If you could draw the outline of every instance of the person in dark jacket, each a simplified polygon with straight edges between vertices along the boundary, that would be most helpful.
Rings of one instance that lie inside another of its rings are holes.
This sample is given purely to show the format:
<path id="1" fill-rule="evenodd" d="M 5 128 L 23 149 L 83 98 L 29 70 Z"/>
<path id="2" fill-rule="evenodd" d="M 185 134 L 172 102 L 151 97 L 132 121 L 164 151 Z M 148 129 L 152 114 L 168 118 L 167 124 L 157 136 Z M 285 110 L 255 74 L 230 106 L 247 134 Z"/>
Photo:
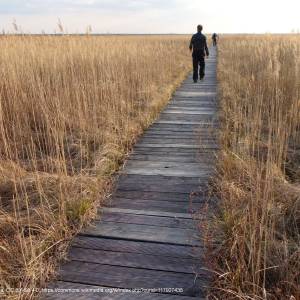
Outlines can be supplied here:
<path id="1" fill-rule="evenodd" d="M 217 41 L 219 37 L 217 37 L 219 36 L 215 33 L 214 32 L 212 36 L 213 46 L 217 46 Z"/>
<path id="2" fill-rule="evenodd" d="M 209 49 L 208 51 L 206 36 L 202 34 L 203 26 L 198 24 L 197 29 L 197 33 L 192 36 L 189 48 L 192 52 L 193 62 L 193 79 L 195 83 L 198 81 L 198 73 L 199 71 L 199 76 L 201 81 L 204 77 L 205 75 L 205 53 L 208 57 L 209 55 Z M 200 71 L 199 68 L 199 64 L 200 66 Z"/>

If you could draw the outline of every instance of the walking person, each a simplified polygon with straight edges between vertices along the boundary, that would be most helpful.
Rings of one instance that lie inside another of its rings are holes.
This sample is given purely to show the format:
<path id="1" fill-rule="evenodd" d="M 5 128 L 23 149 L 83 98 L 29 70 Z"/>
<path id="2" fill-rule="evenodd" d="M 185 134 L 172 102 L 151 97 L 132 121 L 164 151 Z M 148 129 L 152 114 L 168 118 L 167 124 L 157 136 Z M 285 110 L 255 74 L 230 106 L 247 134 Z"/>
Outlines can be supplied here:
<path id="1" fill-rule="evenodd" d="M 214 32 L 212 36 L 213 46 L 217 46 L 218 35 L 215 33 Z"/>
<path id="2" fill-rule="evenodd" d="M 205 54 L 209 57 L 209 53 L 207 45 L 207 41 L 206 36 L 202 34 L 203 26 L 198 24 L 197 29 L 197 33 L 192 36 L 189 48 L 192 52 L 193 64 L 193 79 L 196 84 L 198 80 L 198 71 L 199 73 L 200 80 L 204 80 L 203 79 L 205 75 Z M 199 66 L 200 64 L 200 68 L 199 70 Z"/>

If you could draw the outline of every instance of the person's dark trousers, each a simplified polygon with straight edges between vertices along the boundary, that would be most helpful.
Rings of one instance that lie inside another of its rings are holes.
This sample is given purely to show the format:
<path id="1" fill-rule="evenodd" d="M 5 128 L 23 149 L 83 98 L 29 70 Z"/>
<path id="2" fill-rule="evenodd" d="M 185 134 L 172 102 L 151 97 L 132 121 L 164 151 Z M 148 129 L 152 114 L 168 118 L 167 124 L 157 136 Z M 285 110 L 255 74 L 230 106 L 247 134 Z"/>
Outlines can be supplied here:
<path id="1" fill-rule="evenodd" d="M 193 80 L 196 81 L 198 80 L 198 73 L 201 80 L 202 79 L 203 79 L 205 75 L 205 58 L 203 54 L 202 53 L 198 54 L 199 53 L 193 53 Z M 199 67 L 200 65 L 200 69 Z"/>

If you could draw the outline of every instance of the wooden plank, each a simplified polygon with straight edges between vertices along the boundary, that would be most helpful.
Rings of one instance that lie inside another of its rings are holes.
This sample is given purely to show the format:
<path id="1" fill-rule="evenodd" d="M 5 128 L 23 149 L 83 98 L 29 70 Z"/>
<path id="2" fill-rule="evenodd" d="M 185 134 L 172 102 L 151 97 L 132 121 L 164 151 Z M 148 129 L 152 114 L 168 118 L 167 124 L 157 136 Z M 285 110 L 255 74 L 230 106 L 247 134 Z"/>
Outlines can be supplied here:
<path id="1" fill-rule="evenodd" d="M 206 107 L 202 107 L 198 102 L 198 105 L 196 105 L 196 102 L 194 107 L 186 107 L 180 106 L 182 107 L 177 107 L 174 105 L 170 103 L 166 106 L 165 110 L 173 110 L 171 111 L 178 110 L 182 110 L 186 112 L 211 112 L 216 113 L 216 108 Z"/>
<path id="2" fill-rule="evenodd" d="M 195 229 L 196 225 L 194 221 L 190 219 L 186 219 L 174 217 L 165 217 L 155 216 L 139 215 L 127 213 L 119 212 L 107 212 L 100 217 L 102 222 L 124 223 L 131 224 L 137 224 L 155 226 L 160 226 L 174 228 L 191 229 Z M 168 203 L 167 201 L 162 203 Z"/>
<path id="3" fill-rule="evenodd" d="M 163 114 L 174 114 L 187 115 L 196 116 L 194 115 L 204 116 L 208 115 L 210 116 L 215 114 L 215 112 L 214 111 L 210 111 L 206 110 L 207 111 L 200 110 L 202 111 L 198 111 L 192 110 L 194 111 L 183 109 L 174 109 L 168 108 L 170 109 L 165 110 Z"/>
<path id="4" fill-rule="evenodd" d="M 165 212 L 180 213 L 193 213 L 197 211 L 200 207 L 199 203 L 190 203 L 187 201 L 186 203 L 180 202 L 176 202 L 149 200 L 138 200 L 119 198 L 114 200 L 110 202 L 112 203 L 107 203 L 106 206 L 107 207 L 125 208 L 139 210 L 145 210 Z"/>
<path id="5" fill-rule="evenodd" d="M 199 101 L 195 102 L 195 106 L 193 107 L 188 107 L 190 106 L 185 107 L 182 105 L 181 104 L 178 108 L 172 101 L 165 107 L 165 110 L 182 110 L 188 112 L 211 112 L 216 113 L 217 108 L 215 107 L 207 107 L 200 105 L 199 106 Z"/>
<path id="6" fill-rule="evenodd" d="M 164 135 L 146 135 L 139 139 L 138 142 L 143 142 L 148 141 L 149 143 L 153 142 L 157 142 L 161 143 L 162 139 L 166 144 L 173 143 L 196 144 L 199 144 L 199 141 L 204 142 L 216 144 L 217 142 L 217 138 L 212 135 L 211 136 L 205 135 L 199 135 L 195 136 L 196 134 L 193 136 L 187 135 L 177 135 L 170 137 L 171 136 L 166 134 Z"/>
<path id="7" fill-rule="evenodd" d="M 216 92 L 202 91 L 185 91 L 187 92 L 176 91 L 174 95 L 176 97 L 194 98 L 197 98 L 203 96 L 208 97 L 206 98 L 213 97 L 211 98 L 216 97 L 217 93 Z"/>
<path id="8" fill-rule="evenodd" d="M 200 276 L 196 277 L 192 274 L 178 273 L 131 268 L 125 267 L 101 265 L 101 269 L 98 264 L 79 262 L 74 261 L 72 264 L 66 264 L 61 271 L 59 278 L 61 281 L 76 282 L 86 284 L 105 286 L 110 286 L 122 288 L 147 288 L 145 289 L 154 288 L 178 288 L 183 289 L 183 293 L 179 293 L 182 295 L 194 296 L 194 297 L 203 295 L 203 291 L 199 288 L 206 283 L 200 281 Z"/>
<path id="9" fill-rule="evenodd" d="M 199 100 L 187 100 L 179 99 L 175 99 L 171 101 L 168 107 L 169 108 L 175 108 L 179 109 L 184 108 L 188 108 L 192 109 L 201 105 L 201 107 L 208 109 L 214 109 L 216 108 L 216 104 L 214 100 L 212 100 L 208 102 L 204 102 L 200 104 L 199 105 Z"/>
<path id="10" fill-rule="evenodd" d="M 199 235 L 194 230 L 177 228 L 161 227 L 157 226 L 157 227 L 146 225 L 135 224 L 115 223 L 97 222 L 93 227 L 91 226 L 82 232 L 83 235 L 104 237 L 124 239 L 129 240 L 157 242 L 162 243 L 178 245 L 182 245 L 199 246 L 200 242 L 197 235 Z"/>
<path id="11" fill-rule="evenodd" d="M 200 264 L 203 263 L 201 260 L 192 258 L 185 258 L 165 256 L 149 255 L 133 253 L 129 253 L 114 251 L 108 251 L 88 249 L 73 247 L 69 252 L 68 259 L 72 261 L 76 261 L 85 262 L 103 265 L 118 266 L 151 270 L 165 271 L 182 273 L 191 274 L 197 274 L 201 269 Z"/>
<path id="12" fill-rule="evenodd" d="M 190 193 L 194 191 L 198 191 L 201 185 L 204 186 L 198 178 L 180 177 L 155 176 L 132 175 L 120 175 L 117 186 L 118 190 L 136 191 L 155 192 L 167 192 Z"/>
<path id="13" fill-rule="evenodd" d="M 164 140 L 165 138 L 174 139 L 187 139 L 187 138 L 196 140 L 203 139 L 212 140 L 216 140 L 217 136 L 216 132 L 212 133 L 212 131 L 215 131 L 215 129 L 205 128 L 204 127 L 202 131 L 196 129 L 189 131 L 182 131 L 180 132 L 170 128 L 170 129 L 166 130 L 162 130 L 160 131 L 156 129 L 154 129 L 148 132 L 139 139 L 141 139 L 150 137 L 155 138 L 160 138 Z"/>
<path id="14" fill-rule="evenodd" d="M 214 158 L 218 152 L 218 149 L 202 148 L 198 150 L 196 149 L 191 149 L 169 148 L 158 148 L 142 147 L 142 145 L 139 149 L 135 149 L 132 153 L 132 155 L 142 155 L 163 156 L 170 156 L 175 157 L 179 156 L 184 157 L 191 157 L 200 159 L 196 161 L 201 161 L 202 158 L 205 158 L 206 154 L 208 157 L 208 159 Z"/>
<path id="15" fill-rule="evenodd" d="M 212 170 L 212 166 L 210 164 L 204 163 L 201 164 L 197 163 L 184 163 L 172 162 L 168 162 L 160 161 L 162 162 L 148 161 L 132 161 L 128 160 L 125 164 L 125 169 L 128 169 L 133 167 L 135 168 L 140 167 L 144 168 L 149 167 L 154 169 L 158 168 L 162 168 L 175 169 L 180 168 L 182 169 L 187 168 L 193 170 L 193 169 L 198 170 Z"/>
<path id="16" fill-rule="evenodd" d="M 208 168 L 207 166 L 203 166 L 199 164 L 186 163 L 186 164 L 181 163 L 167 162 L 153 162 L 133 161 L 131 165 L 126 165 L 124 170 L 120 171 L 120 174 L 129 174 L 152 175 L 157 175 L 179 177 L 207 177 L 211 175 L 213 171 L 212 168 Z"/>
<path id="17" fill-rule="evenodd" d="M 124 223 L 131 224 L 138 224 L 156 226 L 160 226 L 173 228 L 192 229 L 196 229 L 196 224 L 192 219 L 188 219 L 172 217 L 151 216 L 147 215 L 139 215 L 121 212 L 106 212 L 103 216 L 99 216 L 102 222 Z M 177 202 L 177 205 L 180 205 L 180 203 Z M 164 203 L 169 203 L 165 201 Z"/>
<path id="18" fill-rule="evenodd" d="M 200 149 L 192 145 L 183 145 L 183 147 L 180 145 L 176 146 L 173 144 L 170 148 L 169 144 L 160 144 L 154 147 L 152 145 L 151 143 L 150 146 L 146 146 L 150 144 L 136 145 L 134 149 L 133 148 L 133 153 L 146 149 L 154 152 L 160 152 L 162 151 L 166 153 L 171 152 L 180 153 L 185 154 L 192 153 L 196 154 Z M 209 152 L 209 150 L 206 151 Z"/>
<path id="19" fill-rule="evenodd" d="M 184 138 L 186 137 L 179 138 L 181 137 L 175 138 L 169 138 L 168 136 L 150 137 L 144 136 L 144 137 L 140 139 L 137 143 L 137 145 L 145 143 L 146 144 L 157 144 L 155 143 L 161 144 L 162 141 L 167 144 L 176 144 L 195 145 L 200 145 L 204 143 L 215 145 L 217 143 L 216 139 L 203 137 L 194 138 Z"/>
<path id="20" fill-rule="evenodd" d="M 175 98 L 169 103 L 170 107 L 185 108 L 192 108 L 200 106 L 204 108 L 208 108 L 213 109 L 217 106 L 216 105 L 214 98 L 209 101 L 201 101 L 201 104 L 199 103 L 200 101 L 199 99 L 192 100 L 190 99 L 185 99 Z"/>
<path id="21" fill-rule="evenodd" d="M 173 126 L 167 128 L 163 128 L 158 126 L 153 126 L 152 128 L 148 130 L 145 134 L 145 136 L 152 135 L 171 135 L 175 137 L 178 136 L 188 136 L 195 137 L 198 132 L 199 134 L 200 135 L 207 135 L 214 129 L 206 128 L 199 128 L 195 127 L 188 129 L 184 129 Z"/>
<path id="22" fill-rule="evenodd" d="M 195 112 L 212 113 L 216 113 L 216 109 L 212 107 L 203 107 L 199 108 L 198 105 L 185 107 L 184 105 L 177 105 L 179 106 L 172 104 L 171 106 L 171 104 L 166 107 L 166 111 L 171 112 L 183 111 L 188 113 L 189 112 Z"/>
<path id="23" fill-rule="evenodd" d="M 72 245 L 75 247 L 107 251 L 115 251 L 129 253 L 134 253 L 146 255 L 153 255 L 171 257 L 178 258 L 199 258 L 200 254 L 201 248 L 188 246 L 176 245 L 165 244 L 146 242 L 124 240 L 89 237 L 85 236 L 77 236 L 73 241 Z"/>
<path id="24" fill-rule="evenodd" d="M 179 88 L 178 87 L 177 92 L 199 92 L 200 89 L 202 93 L 203 92 L 208 91 L 216 93 L 216 87 L 215 85 L 208 82 L 209 83 L 203 84 L 201 84 L 201 86 L 193 84 L 195 85 L 193 85 L 188 83 L 184 84 Z M 211 82 L 213 81 L 212 79 Z"/>
<path id="25" fill-rule="evenodd" d="M 179 155 L 185 156 L 189 154 L 190 155 L 201 159 L 203 157 L 207 156 L 211 157 L 215 156 L 218 151 L 218 149 L 201 148 L 202 149 L 190 149 L 170 148 L 154 148 L 140 147 L 139 149 L 135 149 L 132 153 L 133 154 L 146 155 L 168 155 L 172 156 L 177 155 L 176 152 Z"/>
<path id="26" fill-rule="evenodd" d="M 161 113 L 160 121 L 165 120 L 184 121 L 201 122 L 208 122 L 213 120 L 213 118 L 215 118 L 214 114 L 208 113 L 210 114 L 205 113 L 201 113 L 195 114 L 194 112 L 192 113 L 178 113 L 166 112 L 168 111 Z"/>
<path id="27" fill-rule="evenodd" d="M 189 82 L 185 82 L 177 88 L 177 91 L 186 90 L 190 91 L 193 90 L 201 91 L 212 90 L 216 91 L 216 85 L 213 85 L 213 80 L 209 80 L 210 81 L 202 82 L 198 82 L 198 84 L 196 84 L 193 82 L 187 81 Z M 207 77 L 206 80 L 208 80 L 209 79 Z"/>
<path id="28" fill-rule="evenodd" d="M 182 95 L 177 94 L 176 93 L 170 102 L 171 103 L 173 102 L 171 101 L 181 100 L 186 101 L 190 101 L 194 103 L 197 103 L 198 101 L 199 106 L 205 103 L 205 102 L 210 103 L 215 103 L 216 101 L 216 96 L 214 95 L 207 95 L 189 96 L 181 94 Z"/>
<path id="29" fill-rule="evenodd" d="M 210 149 L 217 149 L 219 148 L 218 145 L 214 144 L 208 145 L 204 144 L 198 145 L 193 145 L 176 143 L 169 144 L 171 143 L 166 144 L 158 143 L 154 144 L 142 143 L 138 143 L 135 147 L 137 150 L 139 147 L 154 148 L 177 148 L 180 152 L 180 149 L 197 149 L 201 148 Z"/>
<path id="30" fill-rule="evenodd" d="M 216 116 L 214 113 L 208 112 L 181 112 L 165 111 L 165 112 L 161 114 L 160 122 L 162 120 L 178 121 L 189 122 L 187 121 L 196 122 L 201 122 L 199 121 L 205 122 L 209 122 L 214 121 L 215 118 L 216 120 Z"/>
<path id="31" fill-rule="evenodd" d="M 203 131 L 207 129 L 208 128 L 218 128 L 219 125 L 218 122 L 190 122 L 180 121 L 182 122 L 176 121 L 162 121 L 164 122 L 157 121 L 157 122 L 153 124 L 151 128 L 159 129 L 163 130 L 167 129 L 174 130 L 188 131 L 192 131 L 192 132 L 196 130 Z"/>
<path id="32" fill-rule="evenodd" d="M 42 292 L 39 299 L 52 300 L 95 300 L 160 300 L 189 300 L 196 299 L 193 297 L 179 295 L 167 294 L 151 293 L 144 291 L 133 290 L 125 289 L 119 289 L 115 288 L 84 284 L 69 282 L 60 281 L 56 281 L 47 288 L 49 292 Z M 204 298 L 197 297 L 198 300 L 204 300 Z"/>
<path id="33" fill-rule="evenodd" d="M 129 157 L 132 162 L 133 160 L 146 161 L 174 162 L 189 163 L 210 163 L 212 167 L 213 165 L 214 167 L 215 156 L 212 154 L 208 154 L 207 157 L 199 155 L 198 156 L 196 152 L 194 155 L 187 156 L 185 155 L 172 155 L 175 154 L 164 155 L 164 153 L 159 153 L 155 154 L 133 154 Z"/>
<path id="34" fill-rule="evenodd" d="M 202 94 L 201 96 L 201 94 L 197 96 L 197 94 L 200 92 L 196 90 L 189 90 L 191 89 L 187 90 L 177 91 L 175 95 L 174 96 L 173 100 L 181 99 L 183 100 L 194 101 L 195 103 L 198 102 L 199 106 L 201 106 L 201 102 L 207 102 L 216 101 L 216 92 L 210 89 L 202 91 L 202 93 L 206 93 L 206 95 Z M 190 94 L 193 93 L 196 95 L 192 95 L 188 96 L 186 95 Z"/>
<path id="35" fill-rule="evenodd" d="M 211 96 L 207 97 L 202 96 L 198 97 L 185 97 L 176 95 L 168 104 L 168 105 L 181 104 L 179 103 L 193 104 L 193 106 L 204 108 L 210 106 L 210 108 L 214 109 L 217 107 L 216 102 L 216 98 Z"/>
<path id="36" fill-rule="evenodd" d="M 185 125 L 195 125 L 208 126 L 213 125 L 213 123 L 208 121 L 177 121 L 161 120 L 161 119 L 157 121 L 156 124 L 168 124 Z"/>
<path id="37" fill-rule="evenodd" d="M 166 155 L 162 155 L 164 154 L 158 155 L 145 155 L 133 154 L 129 157 L 131 158 L 127 161 L 136 161 L 134 160 L 143 161 L 157 161 L 174 162 L 189 163 L 193 163 L 197 162 L 196 155 L 190 156 L 192 155 L 182 155 L 184 156 L 176 155 L 178 156 L 172 155 L 174 156 Z"/>
<path id="38" fill-rule="evenodd" d="M 182 124 L 162 123 L 153 123 L 149 129 L 147 131 L 152 129 L 154 128 L 162 130 L 169 129 L 174 129 L 184 131 L 192 131 L 196 129 L 202 129 L 203 127 L 198 124 Z"/>
<path id="39" fill-rule="evenodd" d="M 192 219 L 192 215 L 189 213 L 182 213 L 168 212 L 158 211 L 144 210 L 140 209 L 138 210 L 136 209 L 120 208 L 102 207 L 104 208 L 99 209 L 104 212 L 102 213 L 111 212 L 119 212 L 131 214 L 140 215 L 159 216 L 176 218 L 191 219 Z"/>
<path id="40" fill-rule="evenodd" d="M 190 137 L 195 138 L 204 136 L 208 137 L 213 136 L 217 136 L 216 127 L 208 127 L 210 126 L 205 127 L 201 126 L 202 127 L 195 127 L 187 129 L 182 129 L 181 127 L 177 127 L 172 125 L 172 126 L 165 128 L 160 127 L 162 126 L 156 126 L 150 129 L 142 136 L 155 135 L 169 135 L 169 138 L 183 137 Z"/>
<path id="41" fill-rule="evenodd" d="M 133 157 L 140 155 L 146 155 L 151 156 L 155 158 L 153 161 L 158 160 L 159 157 L 163 157 L 176 159 L 176 158 L 180 159 L 180 157 L 182 158 L 191 159 L 195 159 L 200 155 L 201 157 L 201 153 L 198 155 L 197 151 L 188 151 L 180 152 L 170 151 L 167 149 L 168 151 L 162 151 L 164 150 L 163 148 L 160 152 L 159 149 L 154 149 L 154 151 L 153 152 L 151 148 L 147 148 L 141 147 L 141 148 L 137 150 L 133 150 L 133 151 L 130 155 L 129 160 L 133 159 L 137 160 Z M 208 156 L 214 157 L 211 152 L 211 156 L 209 153 Z M 150 150 L 150 153 L 146 154 L 148 153 L 143 153 L 144 151 L 145 149 L 145 152 L 149 152 Z"/>
<path id="42" fill-rule="evenodd" d="M 132 191 L 122 191 L 118 190 L 112 195 L 112 199 L 123 198 L 127 199 L 146 200 L 153 201 L 151 200 L 159 201 L 178 202 L 182 202 L 186 203 L 190 201 L 190 199 L 194 202 L 198 203 L 202 202 L 201 203 L 205 201 L 205 200 L 202 194 L 196 195 L 191 195 L 188 193 L 180 194 L 182 193 L 176 193 L 168 192 L 162 193 L 158 192 L 154 192 Z"/>
<path id="43" fill-rule="evenodd" d="M 216 127 L 208 127 L 201 126 L 203 127 L 197 128 L 197 127 L 190 130 L 176 130 L 176 127 L 171 128 L 173 127 L 163 129 L 155 128 L 152 129 L 143 136 L 144 137 L 161 137 L 168 136 L 168 138 L 178 139 L 183 138 L 189 138 L 197 140 L 200 138 L 208 138 L 206 139 L 214 138 L 218 137 L 218 133 L 216 131 Z"/>

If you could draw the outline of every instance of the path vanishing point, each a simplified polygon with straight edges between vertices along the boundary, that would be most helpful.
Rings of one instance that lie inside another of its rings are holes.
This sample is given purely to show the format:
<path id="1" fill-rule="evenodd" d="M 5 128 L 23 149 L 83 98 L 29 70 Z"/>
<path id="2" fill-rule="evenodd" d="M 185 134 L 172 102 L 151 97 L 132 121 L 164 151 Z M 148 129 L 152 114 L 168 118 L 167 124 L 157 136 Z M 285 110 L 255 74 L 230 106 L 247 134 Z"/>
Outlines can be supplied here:
<path id="1" fill-rule="evenodd" d="M 51 284 L 49 288 L 68 289 L 40 295 L 42 299 L 80 299 L 131 300 L 142 299 L 181 300 L 204 299 L 206 288 L 209 282 L 209 273 L 205 268 L 202 257 L 201 233 L 194 215 L 205 201 L 205 196 L 201 192 L 190 198 L 191 193 L 199 191 L 206 186 L 214 168 L 214 153 L 217 148 L 213 130 L 217 112 L 216 93 L 217 84 L 216 75 L 216 50 L 212 47 L 210 57 L 206 61 L 206 78 L 200 83 L 194 84 L 191 74 L 175 92 L 173 97 L 159 117 L 138 141 L 119 176 L 116 188 L 110 200 L 100 212 L 98 220 L 74 239 L 68 255 L 68 261 L 60 267 L 58 280 Z M 101 288 L 119 288 L 124 290 L 112 293 L 107 290 L 101 293 Z M 153 293 L 141 293 L 130 289 L 144 289 Z"/>

